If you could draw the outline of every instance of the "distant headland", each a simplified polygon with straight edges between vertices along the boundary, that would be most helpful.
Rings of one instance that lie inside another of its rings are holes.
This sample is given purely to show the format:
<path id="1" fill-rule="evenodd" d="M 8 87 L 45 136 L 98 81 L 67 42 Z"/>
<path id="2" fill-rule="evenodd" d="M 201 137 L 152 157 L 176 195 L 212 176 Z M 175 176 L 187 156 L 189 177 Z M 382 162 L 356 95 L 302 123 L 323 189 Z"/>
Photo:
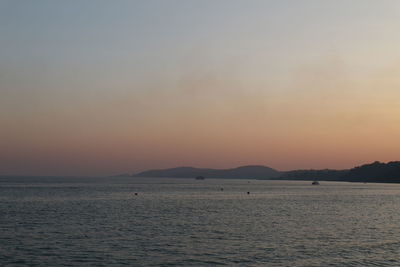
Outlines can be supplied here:
<path id="1" fill-rule="evenodd" d="M 206 178 L 219 178 L 242 179 L 250 178 L 255 179 L 269 179 L 274 177 L 278 177 L 282 174 L 280 172 L 274 169 L 268 167 L 255 165 L 257 166 L 242 166 L 237 168 L 229 169 L 212 169 L 204 168 L 184 167 L 170 168 L 172 169 L 151 170 L 145 171 L 132 176 L 139 177 L 161 177 L 184 178 L 193 178 L 198 176 L 202 176 Z"/>
<path id="2" fill-rule="evenodd" d="M 200 176 L 207 178 L 236 179 L 259 179 L 282 180 L 308 180 L 331 181 L 367 182 L 400 183 L 400 161 L 396 161 L 385 163 L 376 161 L 372 163 L 354 167 L 354 168 L 342 170 L 327 169 L 317 170 L 312 169 L 304 170 L 279 171 L 269 167 L 257 165 L 242 166 L 230 169 L 213 169 L 205 168 L 183 167 L 164 169 L 150 170 L 131 175 L 133 177 L 159 177 L 182 178 L 192 178 Z"/>

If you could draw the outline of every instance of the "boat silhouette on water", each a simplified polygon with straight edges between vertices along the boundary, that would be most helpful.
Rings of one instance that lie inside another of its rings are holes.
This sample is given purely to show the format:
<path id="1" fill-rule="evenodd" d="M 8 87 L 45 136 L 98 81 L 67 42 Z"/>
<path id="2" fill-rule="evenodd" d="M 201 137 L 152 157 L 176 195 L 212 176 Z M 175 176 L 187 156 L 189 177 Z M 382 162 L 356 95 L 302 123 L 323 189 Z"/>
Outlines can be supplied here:
<path id="1" fill-rule="evenodd" d="M 313 180 L 312 185 L 319 185 L 319 182 L 318 181 L 314 181 Z"/>

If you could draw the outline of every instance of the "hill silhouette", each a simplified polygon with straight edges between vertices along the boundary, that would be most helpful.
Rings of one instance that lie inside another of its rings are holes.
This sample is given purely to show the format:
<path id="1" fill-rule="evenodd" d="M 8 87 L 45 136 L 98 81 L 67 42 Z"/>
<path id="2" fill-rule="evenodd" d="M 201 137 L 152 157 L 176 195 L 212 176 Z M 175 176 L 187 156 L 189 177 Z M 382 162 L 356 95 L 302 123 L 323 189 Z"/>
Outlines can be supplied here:
<path id="1" fill-rule="evenodd" d="M 160 177 L 183 178 L 193 178 L 197 176 L 203 176 L 206 178 L 219 178 L 242 179 L 263 179 L 286 180 L 309 180 L 332 181 L 367 182 L 400 183 L 400 161 L 396 161 L 385 163 L 377 161 L 359 166 L 346 170 L 334 170 L 330 169 L 316 170 L 304 170 L 278 171 L 270 167 L 255 165 L 245 166 L 229 169 L 212 169 L 206 168 L 180 167 L 168 169 L 150 170 L 133 175 L 136 177 Z"/>
<path id="2" fill-rule="evenodd" d="M 366 182 L 393 182 L 397 183 L 400 182 L 400 162 L 396 161 L 385 163 L 383 163 L 376 161 L 375 162 L 357 167 L 350 170 L 345 174 L 343 178 L 349 181 Z"/>
<path id="3" fill-rule="evenodd" d="M 134 175 L 134 176 L 139 177 L 163 177 L 186 178 L 192 178 L 198 176 L 203 176 L 207 178 L 216 178 L 247 179 L 269 179 L 278 177 L 282 174 L 280 172 L 274 169 L 264 166 L 260 166 L 256 165 L 254 166 L 242 166 L 237 168 L 229 169 L 209 169 L 205 168 L 183 167 L 174 168 L 170 169 L 152 170 L 142 172 Z"/>

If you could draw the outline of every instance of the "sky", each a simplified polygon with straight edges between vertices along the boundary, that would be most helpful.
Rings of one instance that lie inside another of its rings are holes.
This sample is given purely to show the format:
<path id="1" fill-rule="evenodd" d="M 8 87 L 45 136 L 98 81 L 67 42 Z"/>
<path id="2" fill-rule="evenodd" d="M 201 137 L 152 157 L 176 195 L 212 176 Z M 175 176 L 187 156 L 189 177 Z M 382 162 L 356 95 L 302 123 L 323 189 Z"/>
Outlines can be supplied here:
<path id="1" fill-rule="evenodd" d="M 0 0 L 0 174 L 61 175 L 106 175 L 180 166 L 227 168 L 253 164 L 270 166 L 279 170 L 322 168 L 348 168 L 368 162 L 400 160 L 400 1 L 394 0 L 274 0 L 166 0 L 120 1 L 87 0 L 83 1 L 39 0 Z"/>

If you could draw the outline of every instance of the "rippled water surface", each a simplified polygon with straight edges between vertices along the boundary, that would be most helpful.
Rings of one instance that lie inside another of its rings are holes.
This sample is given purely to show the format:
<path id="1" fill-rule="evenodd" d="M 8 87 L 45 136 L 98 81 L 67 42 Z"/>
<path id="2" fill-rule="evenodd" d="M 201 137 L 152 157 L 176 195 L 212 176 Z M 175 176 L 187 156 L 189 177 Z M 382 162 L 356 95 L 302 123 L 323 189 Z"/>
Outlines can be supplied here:
<path id="1" fill-rule="evenodd" d="M 58 266 L 84 265 L 113 266 L 125 265 L 136 266 L 192 266 L 213 265 L 242 266 L 400 266 L 400 185 L 322 182 L 320 186 L 312 186 L 310 182 L 300 181 L 274 181 L 206 179 L 202 181 L 191 179 L 140 178 L 17 178 L 0 178 L 0 265 L 20 266 L 29 265 Z"/>

